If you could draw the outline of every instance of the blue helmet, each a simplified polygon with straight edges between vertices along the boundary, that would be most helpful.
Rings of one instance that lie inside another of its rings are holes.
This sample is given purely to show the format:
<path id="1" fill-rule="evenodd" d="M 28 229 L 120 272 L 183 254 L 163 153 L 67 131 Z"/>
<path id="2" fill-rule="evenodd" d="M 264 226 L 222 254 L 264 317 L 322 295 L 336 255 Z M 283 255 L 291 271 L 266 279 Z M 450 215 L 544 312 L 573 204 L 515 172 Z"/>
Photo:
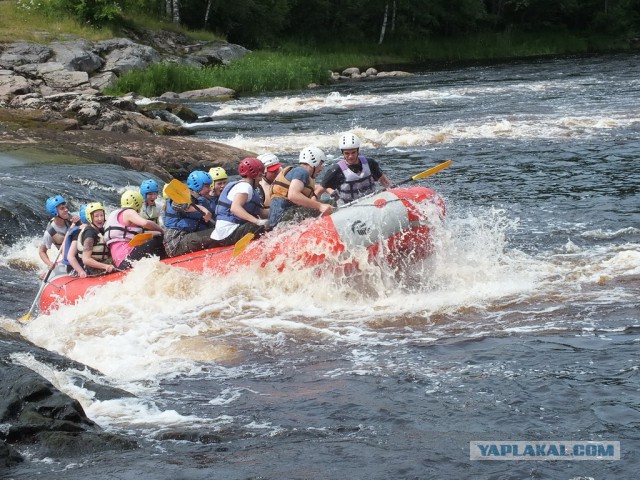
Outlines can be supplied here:
<path id="1" fill-rule="evenodd" d="M 79 216 L 82 223 L 90 223 L 86 216 L 86 209 L 87 205 L 86 204 L 82 204 L 80 207 L 79 212 Z"/>
<path id="2" fill-rule="evenodd" d="M 140 186 L 140 193 L 144 196 L 142 197 L 146 197 L 146 194 L 151 193 L 159 193 L 159 187 L 156 181 L 151 179 L 148 179 L 143 181 Z"/>
<path id="3" fill-rule="evenodd" d="M 62 204 L 66 203 L 65 199 L 60 195 L 54 195 L 56 196 L 49 197 L 46 201 L 46 209 L 49 214 L 54 217 L 58 216 L 57 207 Z"/>
<path id="4" fill-rule="evenodd" d="M 188 188 L 196 192 L 199 192 L 203 189 L 204 185 L 211 185 L 213 182 L 212 178 L 210 174 L 204 171 L 200 171 L 196 170 L 190 174 L 187 180 L 187 184 Z"/>

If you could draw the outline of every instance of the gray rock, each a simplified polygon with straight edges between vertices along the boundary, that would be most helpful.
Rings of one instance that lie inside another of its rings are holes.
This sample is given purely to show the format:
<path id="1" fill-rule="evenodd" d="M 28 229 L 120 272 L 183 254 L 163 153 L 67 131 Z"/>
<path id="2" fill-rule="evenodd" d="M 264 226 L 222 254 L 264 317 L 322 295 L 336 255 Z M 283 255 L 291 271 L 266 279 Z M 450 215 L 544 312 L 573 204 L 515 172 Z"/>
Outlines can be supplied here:
<path id="1" fill-rule="evenodd" d="M 159 53 L 151 47 L 144 45 L 137 44 L 127 39 L 120 38 L 103 41 L 96 44 L 96 49 L 101 52 L 105 52 L 105 62 L 100 71 L 110 71 L 118 75 L 134 69 L 144 69 L 152 64 L 160 61 L 161 57 Z"/>
<path id="2" fill-rule="evenodd" d="M 17 66 L 34 63 L 42 63 L 48 61 L 52 54 L 51 50 L 47 47 L 40 44 L 29 42 L 23 42 L 21 41 L 4 45 L 3 51 L 0 55 L 0 67 L 5 68 L 11 68 Z"/>
<path id="3" fill-rule="evenodd" d="M 93 89 L 94 88 L 99 91 L 103 91 L 107 88 L 115 85 L 118 79 L 117 75 L 110 71 L 108 72 L 104 72 L 98 73 L 94 75 L 89 78 L 89 83 Z"/>
<path id="4" fill-rule="evenodd" d="M 90 73 L 97 71 L 104 63 L 101 57 L 92 51 L 92 46 L 88 41 L 82 40 L 73 40 L 75 41 L 58 42 L 54 42 L 49 45 L 54 54 L 54 60 L 64 65 L 65 69 Z"/>
<path id="5" fill-rule="evenodd" d="M 378 78 L 393 77 L 407 77 L 415 75 L 412 73 L 401 71 L 390 71 L 388 72 L 379 72 L 377 75 Z"/>
<path id="6" fill-rule="evenodd" d="M 178 94 L 178 98 L 183 99 L 212 99 L 229 98 L 235 96 L 235 91 L 231 89 L 223 87 L 211 87 L 211 88 L 187 91 Z"/>
<path id="7" fill-rule="evenodd" d="M 359 76 L 360 74 L 360 69 L 356 67 L 351 67 L 342 71 L 342 76 L 348 77 Z"/>
<path id="8" fill-rule="evenodd" d="M 208 44 L 195 51 L 192 51 L 191 58 L 198 57 L 203 57 L 207 59 L 207 65 L 214 65 L 221 64 L 226 65 L 250 52 L 251 51 L 239 45 L 224 43 L 221 42 Z"/>
<path id="9" fill-rule="evenodd" d="M 15 72 L 8 70 L 0 70 L 0 99 L 7 100 L 12 96 L 25 94 L 30 92 L 31 88 L 30 84 L 25 77 L 13 73 Z"/>

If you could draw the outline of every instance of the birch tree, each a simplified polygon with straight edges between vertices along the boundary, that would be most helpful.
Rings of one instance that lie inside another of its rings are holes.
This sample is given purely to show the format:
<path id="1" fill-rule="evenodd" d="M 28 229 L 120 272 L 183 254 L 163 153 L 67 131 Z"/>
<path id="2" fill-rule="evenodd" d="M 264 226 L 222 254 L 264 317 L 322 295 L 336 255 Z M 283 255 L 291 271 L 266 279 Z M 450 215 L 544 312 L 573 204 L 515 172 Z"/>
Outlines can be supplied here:
<path id="1" fill-rule="evenodd" d="M 383 42 L 386 29 L 388 16 L 389 3 L 387 2 L 386 1 L 383 19 L 379 40 L 378 43 L 380 46 Z"/>

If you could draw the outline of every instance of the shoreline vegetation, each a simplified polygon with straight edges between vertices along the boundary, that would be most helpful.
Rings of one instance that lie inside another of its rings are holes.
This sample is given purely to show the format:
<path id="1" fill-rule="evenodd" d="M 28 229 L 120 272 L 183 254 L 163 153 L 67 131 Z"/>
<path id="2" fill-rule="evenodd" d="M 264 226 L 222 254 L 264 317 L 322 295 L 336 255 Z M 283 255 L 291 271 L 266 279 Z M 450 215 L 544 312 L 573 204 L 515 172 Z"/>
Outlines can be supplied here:
<path id="1" fill-rule="evenodd" d="M 401 41 L 390 40 L 381 45 L 363 41 L 351 42 L 335 42 L 285 41 L 276 48 L 257 49 L 228 65 L 200 68 L 195 66 L 173 63 L 156 64 L 147 69 L 130 71 L 122 75 L 115 85 L 105 90 L 106 94 L 119 96 L 131 92 L 153 98 L 169 91 L 178 93 L 218 86 L 233 89 L 239 94 L 252 94 L 277 91 L 292 91 L 306 88 L 310 85 L 324 85 L 330 83 L 330 72 L 358 66 L 361 70 L 390 65 L 409 71 L 432 68 L 444 68 L 474 63 L 517 60 L 547 56 L 593 54 L 637 50 L 640 46 L 638 39 L 623 35 L 544 31 L 536 32 L 480 33 L 455 37 L 438 38 L 432 37 Z M 52 16 L 39 11 L 25 11 L 24 7 L 19 8 L 20 2 L 0 1 L 0 42 L 26 40 L 44 43 L 74 37 L 95 40 L 111 38 L 122 34 L 122 28 L 180 31 L 194 40 L 221 40 L 220 36 L 208 31 L 195 31 L 142 15 L 121 18 L 120 29 L 112 22 L 98 28 L 69 17 Z"/>

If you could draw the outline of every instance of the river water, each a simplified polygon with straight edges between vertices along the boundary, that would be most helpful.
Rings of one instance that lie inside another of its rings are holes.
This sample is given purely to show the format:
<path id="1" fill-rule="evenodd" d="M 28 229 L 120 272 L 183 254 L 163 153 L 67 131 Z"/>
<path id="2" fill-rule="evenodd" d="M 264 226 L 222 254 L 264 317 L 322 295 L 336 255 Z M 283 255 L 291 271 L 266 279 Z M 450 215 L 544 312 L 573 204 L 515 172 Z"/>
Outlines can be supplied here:
<path id="1" fill-rule="evenodd" d="M 194 125 L 199 136 L 261 153 L 272 150 L 286 163 L 296 162 L 296 151 L 309 144 L 320 146 L 336 161 L 338 133 L 350 129 L 363 139 L 363 153 L 378 160 L 393 181 L 401 181 L 451 157 L 454 165 L 423 182 L 441 194 L 448 206 L 446 221 L 434 231 L 435 254 L 426 261 L 406 264 L 410 284 L 372 266 L 358 282 L 301 271 L 278 273 L 265 269 L 219 278 L 174 270 L 153 260 L 141 261 L 123 282 L 103 287 L 91 298 L 19 326 L 15 320 L 28 309 L 36 292 L 37 243 L 47 217 L 41 209 L 47 196 L 62 191 L 72 206 L 94 197 L 113 207 L 125 184 L 137 185 L 144 176 L 109 165 L 82 165 L 18 154 L 1 156 L 0 326 L 101 372 L 58 371 L 25 355 L 13 355 L 13 361 L 33 368 L 83 404 L 88 416 L 108 431 L 134 436 L 141 446 L 137 451 L 100 454 L 70 460 L 35 457 L 27 448 L 20 451 L 28 461 L 8 471 L 9 478 L 112 479 L 246 479 L 385 478 L 578 479 L 635 478 L 640 467 L 640 166 L 640 57 L 635 54 L 541 60 L 423 72 L 409 78 L 356 82 L 296 93 L 264 95 L 227 102 L 189 105 L 212 122 Z M 620 461 L 470 461 L 470 441 L 620 441 Z M 88 379 L 127 390 L 136 397 L 99 401 L 77 379 Z"/>

